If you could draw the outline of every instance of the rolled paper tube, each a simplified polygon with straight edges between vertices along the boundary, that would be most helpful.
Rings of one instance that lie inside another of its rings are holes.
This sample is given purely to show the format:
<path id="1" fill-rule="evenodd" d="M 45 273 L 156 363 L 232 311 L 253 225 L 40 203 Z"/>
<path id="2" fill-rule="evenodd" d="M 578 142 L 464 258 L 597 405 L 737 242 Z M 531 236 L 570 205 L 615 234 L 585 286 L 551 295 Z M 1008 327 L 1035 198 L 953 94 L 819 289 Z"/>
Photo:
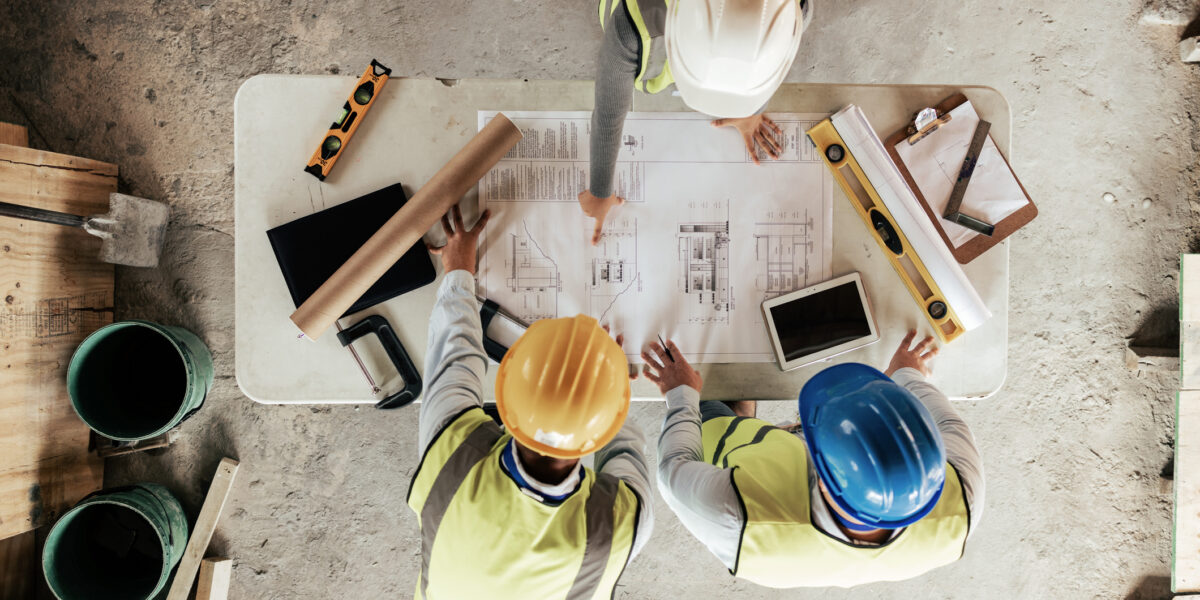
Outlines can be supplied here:
<path id="1" fill-rule="evenodd" d="M 453 157 L 400 209 L 310 296 L 290 317 L 304 335 L 314 340 L 324 333 L 342 314 L 395 264 L 454 205 L 523 137 L 520 131 L 504 114 L 498 114 Z"/>

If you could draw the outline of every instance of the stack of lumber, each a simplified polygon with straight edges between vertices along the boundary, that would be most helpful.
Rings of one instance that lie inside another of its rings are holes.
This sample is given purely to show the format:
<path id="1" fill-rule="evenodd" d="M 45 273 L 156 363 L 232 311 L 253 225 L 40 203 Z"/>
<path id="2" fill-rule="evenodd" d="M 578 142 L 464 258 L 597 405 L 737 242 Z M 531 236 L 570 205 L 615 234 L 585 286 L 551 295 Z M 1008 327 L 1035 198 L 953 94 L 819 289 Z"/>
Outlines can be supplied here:
<path id="1" fill-rule="evenodd" d="M 38 564 L 32 530 L 54 521 L 56 517 L 87 494 L 102 487 L 103 462 L 88 450 L 89 429 L 72 411 L 66 387 L 66 369 L 74 348 L 91 332 L 113 320 L 113 266 L 97 260 L 100 240 L 78 229 L 0 217 L 0 456 L 0 589 L 13 590 L 37 581 Z M 22 147 L 28 142 L 25 129 L 0 123 L 0 201 L 84 215 L 107 212 L 109 194 L 117 189 L 116 165 Z"/>
<path id="2" fill-rule="evenodd" d="M 1186 592 L 1200 592 L 1200 253 L 1181 256 L 1180 293 L 1180 343 L 1181 389 L 1177 396 L 1174 469 L 1175 510 L 1172 561 L 1172 590 L 1177 593 Z"/>

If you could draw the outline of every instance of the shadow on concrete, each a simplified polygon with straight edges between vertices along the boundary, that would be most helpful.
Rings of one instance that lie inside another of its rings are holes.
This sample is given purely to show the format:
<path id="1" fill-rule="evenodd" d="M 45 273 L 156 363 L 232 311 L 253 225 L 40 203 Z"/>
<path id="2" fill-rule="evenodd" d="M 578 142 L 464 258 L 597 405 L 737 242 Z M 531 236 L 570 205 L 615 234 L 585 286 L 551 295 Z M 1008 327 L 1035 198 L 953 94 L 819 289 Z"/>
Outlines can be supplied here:
<path id="1" fill-rule="evenodd" d="M 1156 307 L 1146 315 L 1138 326 L 1129 337 L 1129 345 L 1158 348 L 1179 348 L 1179 308 L 1175 302 L 1169 305 Z"/>
<path id="2" fill-rule="evenodd" d="M 1170 589 L 1171 581 L 1169 576 L 1157 575 L 1148 575 L 1143 577 L 1125 597 L 1125 600 L 1169 600 L 1174 597 Z"/>

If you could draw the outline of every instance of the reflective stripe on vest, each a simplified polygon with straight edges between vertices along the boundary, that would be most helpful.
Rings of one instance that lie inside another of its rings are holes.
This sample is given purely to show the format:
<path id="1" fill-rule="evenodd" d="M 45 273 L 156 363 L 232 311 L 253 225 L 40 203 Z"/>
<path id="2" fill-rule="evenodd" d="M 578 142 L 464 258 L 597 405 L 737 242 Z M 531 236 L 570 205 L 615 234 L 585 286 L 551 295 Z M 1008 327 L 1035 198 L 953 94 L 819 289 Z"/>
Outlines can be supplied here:
<path id="1" fill-rule="evenodd" d="M 635 88 L 647 93 L 656 94 L 675 83 L 668 64 L 665 59 L 659 74 L 647 80 L 646 76 L 651 58 L 653 40 L 661 38 L 664 32 L 666 14 L 669 7 L 669 0 L 650 0 L 646 7 L 641 7 L 638 0 L 599 0 L 598 14 L 602 30 L 604 29 L 609 18 L 613 17 L 619 4 L 623 1 L 641 41 L 640 46 L 641 52 L 639 69 L 635 79 Z"/>
<path id="2" fill-rule="evenodd" d="M 937 505 L 925 518 L 907 527 L 891 541 L 879 546 L 856 546 L 826 534 L 811 524 L 807 449 L 801 438 L 755 418 L 723 417 L 707 421 L 702 425 L 704 460 L 718 466 L 733 469 L 732 480 L 746 517 L 733 574 L 759 584 L 775 588 L 836 586 L 847 587 L 877 581 L 895 581 L 914 577 L 960 558 L 966 539 L 969 518 L 962 488 L 956 471 L 947 463 L 945 487 Z"/>
<path id="3" fill-rule="evenodd" d="M 510 598 L 559 598 L 567 600 L 590 600 L 610 597 L 632 549 L 638 504 L 637 496 L 617 478 L 585 469 L 580 488 L 559 506 L 547 506 L 524 494 L 500 466 L 500 454 L 510 438 L 481 410 L 473 407 L 452 421 L 430 445 L 410 487 L 409 504 L 420 518 L 422 538 L 422 564 L 415 597 L 436 599 L 467 597 Z"/>

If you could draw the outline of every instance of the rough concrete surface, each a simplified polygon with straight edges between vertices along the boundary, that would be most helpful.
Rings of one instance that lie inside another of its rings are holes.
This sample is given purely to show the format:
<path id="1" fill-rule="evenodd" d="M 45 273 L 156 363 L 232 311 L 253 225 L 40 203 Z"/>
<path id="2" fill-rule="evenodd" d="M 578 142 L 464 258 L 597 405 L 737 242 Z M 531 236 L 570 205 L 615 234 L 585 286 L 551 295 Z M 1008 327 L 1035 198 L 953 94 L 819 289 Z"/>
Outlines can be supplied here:
<path id="1" fill-rule="evenodd" d="M 655 536 L 621 580 L 618 598 L 1169 598 L 1172 497 L 1160 480 L 1172 457 L 1175 377 L 1168 373 L 1137 374 L 1123 365 L 1125 342 L 1170 347 L 1176 342 L 1178 254 L 1200 249 L 1196 221 L 1200 206 L 1200 68 L 1178 62 L 1179 34 L 1200 8 L 1195 1 L 958 2 L 950 0 L 817 0 L 815 19 L 789 77 L 790 81 L 983 84 L 997 87 L 1013 104 L 1013 164 L 1042 213 L 1013 239 L 1009 371 L 1005 388 L 992 399 L 958 404 L 976 434 L 987 468 L 986 514 L 962 560 L 912 581 L 846 590 L 775 591 L 734 580 L 657 499 Z M 599 38 L 593 2 L 429 0 L 401 2 L 236 1 L 80 2 L 9 0 L 0 4 L 0 120 L 30 125 L 32 146 L 118 163 L 125 192 L 169 202 L 173 211 L 161 267 L 117 270 L 117 318 L 145 318 L 186 327 L 200 334 L 214 351 L 218 380 L 204 410 L 185 425 L 183 439 L 166 451 L 109 460 L 107 484 L 157 480 L 177 491 L 194 517 L 219 457 L 230 454 L 243 463 L 212 551 L 234 558 L 233 598 L 371 598 L 411 596 L 419 558 L 417 525 L 403 499 L 417 461 L 415 410 L 259 406 L 239 394 L 233 370 L 232 112 L 234 93 L 247 77 L 266 72 L 358 74 L 371 56 L 414 77 L 590 79 Z M 649 402 L 635 406 L 631 416 L 655 438 L 664 407 Z M 786 418 L 793 406 L 778 404 L 761 409 L 769 418 Z"/>

